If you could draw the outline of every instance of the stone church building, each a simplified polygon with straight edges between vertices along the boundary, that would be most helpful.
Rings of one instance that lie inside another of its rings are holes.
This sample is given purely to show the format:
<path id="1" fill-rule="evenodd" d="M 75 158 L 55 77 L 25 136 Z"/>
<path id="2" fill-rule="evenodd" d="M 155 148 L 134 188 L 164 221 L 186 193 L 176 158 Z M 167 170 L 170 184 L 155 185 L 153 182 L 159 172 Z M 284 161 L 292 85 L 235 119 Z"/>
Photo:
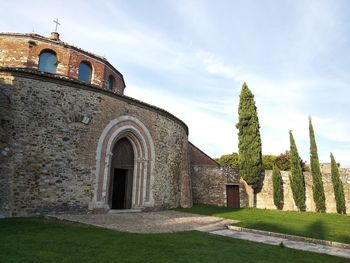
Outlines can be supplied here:
<path id="1" fill-rule="evenodd" d="M 124 95 L 125 84 L 123 75 L 103 57 L 91 53 L 61 41 L 57 32 L 53 32 L 49 38 L 34 34 L 0 33 L 0 217 L 43 215 L 49 213 L 84 213 L 88 212 L 103 213 L 113 209 L 133 209 L 149 211 L 179 207 L 190 207 L 194 203 L 212 204 L 234 208 L 249 206 L 273 209 L 271 170 L 265 172 L 261 191 L 255 195 L 252 188 L 239 177 L 239 172 L 236 168 L 221 167 L 212 159 L 188 141 L 188 128 L 185 123 L 167 111 Z M 335 212 L 335 202 L 330 170 L 325 168 L 322 172 L 325 191 L 327 212 Z M 284 210 L 296 210 L 290 187 L 288 172 L 283 172 Z M 350 169 L 340 169 L 348 212 L 350 209 Z M 312 195 L 312 180 L 310 174 L 305 173 L 307 211 L 315 211 Z"/>
<path id="2" fill-rule="evenodd" d="M 179 207 L 190 207 L 195 202 L 213 203 L 221 205 L 240 206 L 239 194 L 240 189 L 238 171 L 220 168 L 217 163 L 188 141 L 188 128 L 185 123 L 167 111 L 124 95 L 125 84 L 123 75 L 103 57 L 91 53 L 61 41 L 57 32 L 53 32 L 49 38 L 34 34 L 0 33 L 0 217 L 39 215 L 52 212 L 105 212 L 111 209 L 138 209 L 146 211 Z M 220 185 L 214 181 L 220 177 Z"/>

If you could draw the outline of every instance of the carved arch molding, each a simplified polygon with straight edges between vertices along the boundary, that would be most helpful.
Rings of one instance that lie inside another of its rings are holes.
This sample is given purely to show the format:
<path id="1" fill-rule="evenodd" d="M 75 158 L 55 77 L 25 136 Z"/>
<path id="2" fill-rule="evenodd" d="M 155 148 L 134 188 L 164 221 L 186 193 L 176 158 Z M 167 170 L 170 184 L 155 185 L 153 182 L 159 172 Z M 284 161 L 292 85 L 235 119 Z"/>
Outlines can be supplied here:
<path id="1" fill-rule="evenodd" d="M 115 143 L 124 138 L 128 139 L 133 147 L 134 155 L 133 184 L 132 189 L 132 202 L 131 207 L 134 208 L 153 207 L 154 203 L 152 191 L 154 158 L 154 146 L 152 138 L 148 130 L 142 122 L 136 118 L 131 116 L 120 116 L 109 123 L 105 128 L 100 136 L 96 152 L 95 190 L 92 201 L 89 205 L 89 209 L 101 208 L 106 209 L 110 209 L 108 203 L 110 191 L 110 183 L 111 171 L 110 167 Z"/>

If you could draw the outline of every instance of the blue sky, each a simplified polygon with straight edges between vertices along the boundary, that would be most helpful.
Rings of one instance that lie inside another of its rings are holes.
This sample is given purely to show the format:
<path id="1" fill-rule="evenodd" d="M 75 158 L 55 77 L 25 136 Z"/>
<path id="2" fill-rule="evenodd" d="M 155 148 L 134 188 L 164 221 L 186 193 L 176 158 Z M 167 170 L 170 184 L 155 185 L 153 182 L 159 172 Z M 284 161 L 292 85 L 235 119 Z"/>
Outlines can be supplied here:
<path id="1" fill-rule="evenodd" d="M 47 37 L 54 28 L 53 19 L 58 17 L 62 25 L 58 28 L 62 40 L 97 54 L 105 56 L 124 76 L 127 86 L 125 94 L 166 109 L 184 121 L 189 127 L 189 140 L 213 157 L 237 151 L 237 132 L 236 128 L 239 93 L 244 80 L 254 93 L 260 121 L 264 154 L 278 154 L 289 149 L 288 131 L 292 129 L 301 157 L 309 163 L 308 116 L 312 115 L 321 162 L 329 162 L 329 152 L 333 152 L 337 161 L 344 167 L 350 167 L 350 25 L 350 1 L 329 0 L 307 1 L 288 0 L 194 1 L 187 0 L 139 1 L 6 1 L 2 0 L 1 5 L 3 12 L 0 21 L 0 32 L 34 32 Z"/>

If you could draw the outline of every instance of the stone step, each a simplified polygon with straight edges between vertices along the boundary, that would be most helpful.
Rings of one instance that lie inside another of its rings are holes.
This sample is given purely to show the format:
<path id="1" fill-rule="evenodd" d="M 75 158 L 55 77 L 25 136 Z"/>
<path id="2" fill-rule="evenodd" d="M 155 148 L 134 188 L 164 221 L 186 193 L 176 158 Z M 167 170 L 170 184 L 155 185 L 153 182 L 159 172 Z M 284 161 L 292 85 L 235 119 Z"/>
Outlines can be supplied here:
<path id="1" fill-rule="evenodd" d="M 112 209 L 108 211 L 109 214 L 113 214 L 126 213 L 138 213 L 143 211 L 140 209 Z"/>

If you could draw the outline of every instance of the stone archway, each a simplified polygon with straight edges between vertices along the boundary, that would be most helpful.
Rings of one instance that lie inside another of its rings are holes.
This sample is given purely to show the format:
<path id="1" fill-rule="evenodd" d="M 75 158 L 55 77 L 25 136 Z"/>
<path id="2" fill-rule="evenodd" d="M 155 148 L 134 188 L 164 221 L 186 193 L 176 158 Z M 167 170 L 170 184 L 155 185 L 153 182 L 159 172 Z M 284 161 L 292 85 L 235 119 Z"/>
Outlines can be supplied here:
<path id="1" fill-rule="evenodd" d="M 114 187 L 111 178 L 111 172 L 113 165 L 113 152 L 115 147 L 118 152 L 118 142 L 123 139 L 128 141 L 131 145 L 134 159 L 132 173 L 132 180 L 131 203 L 130 208 L 137 208 L 152 207 L 154 204 L 152 189 L 153 179 L 154 153 L 154 146 L 152 138 L 148 130 L 143 123 L 134 117 L 130 116 L 122 116 L 111 121 L 105 128 L 100 137 L 96 153 L 95 189 L 93 199 L 89 206 L 90 209 L 98 208 L 111 209 L 111 201 L 113 193 L 110 189 Z"/>

